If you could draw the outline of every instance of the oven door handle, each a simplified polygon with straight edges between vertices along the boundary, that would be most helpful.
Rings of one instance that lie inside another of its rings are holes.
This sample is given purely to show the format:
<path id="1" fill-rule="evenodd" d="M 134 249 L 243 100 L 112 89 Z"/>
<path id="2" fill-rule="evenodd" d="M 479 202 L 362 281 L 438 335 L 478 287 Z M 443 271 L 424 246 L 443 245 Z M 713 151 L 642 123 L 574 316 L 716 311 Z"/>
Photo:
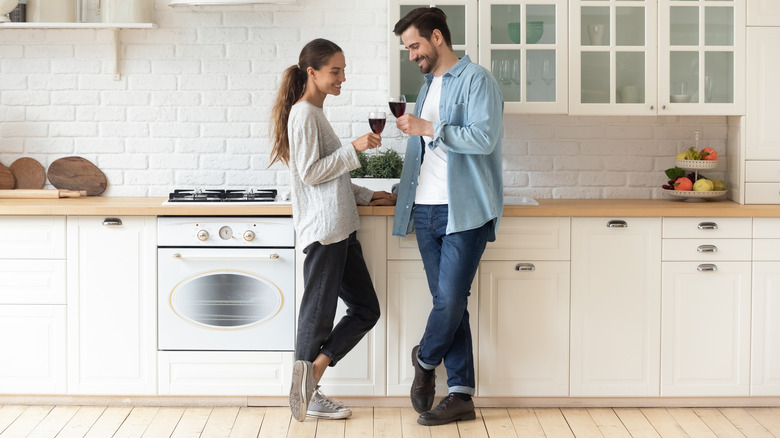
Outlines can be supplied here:
<path id="1" fill-rule="evenodd" d="M 250 255 L 238 256 L 234 255 L 228 256 L 220 256 L 208 255 L 204 256 L 194 255 L 187 255 L 186 257 L 180 253 L 174 253 L 171 258 L 178 259 L 242 259 L 246 259 L 275 260 L 280 258 L 279 254 L 273 253 L 261 256 L 257 255 Z"/>

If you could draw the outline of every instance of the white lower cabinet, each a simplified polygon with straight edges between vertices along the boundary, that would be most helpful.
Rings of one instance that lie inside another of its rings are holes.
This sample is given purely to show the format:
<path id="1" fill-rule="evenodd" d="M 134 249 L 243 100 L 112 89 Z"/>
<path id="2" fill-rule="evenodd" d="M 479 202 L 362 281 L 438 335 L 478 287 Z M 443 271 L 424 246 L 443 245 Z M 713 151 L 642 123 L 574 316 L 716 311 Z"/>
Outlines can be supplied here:
<path id="1" fill-rule="evenodd" d="M 661 218 L 572 218 L 571 267 L 572 271 L 571 308 L 571 396 L 659 396 L 661 277 Z"/>
<path id="2" fill-rule="evenodd" d="M 480 266 L 479 337 L 479 359 L 480 379 L 478 385 L 479 396 L 567 396 L 569 392 L 569 307 L 570 265 L 568 261 L 535 261 L 531 262 L 483 261 Z"/>
<path id="3" fill-rule="evenodd" d="M 711 263 L 689 262 L 663 262 L 663 280 L 661 396 L 745 396 L 749 395 L 750 347 L 750 285 L 751 267 L 749 262 L 723 262 Z"/>
<path id="4" fill-rule="evenodd" d="M 67 231 L 68 237 L 67 259 L 68 263 L 68 393 L 73 394 L 150 395 L 157 392 L 156 377 L 156 217 L 131 217 L 109 218 L 91 217 L 68 217 Z"/>
<path id="5" fill-rule="evenodd" d="M 754 239 L 752 273 L 752 336 L 751 359 L 751 395 L 762 396 L 780 396 L 780 218 L 755 218 L 753 222 L 753 235 Z"/>
<path id="6" fill-rule="evenodd" d="M 289 391 L 293 359 L 293 352 L 288 352 L 186 351 L 160 351 L 158 355 L 159 381 L 159 395 L 249 396 L 277 396 L 285 394 Z"/>
<path id="7" fill-rule="evenodd" d="M 425 329 L 432 306 L 432 299 L 428 286 L 422 260 L 394 260 L 387 262 L 387 314 L 388 322 L 387 367 L 387 396 L 408 396 L 414 376 L 414 371 L 411 359 L 411 349 L 419 344 Z M 470 325 L 472 333 L 474 354 L 479 351 L 477 339 L 479 323 L 477 310 L 478 298 L 477 274 L 472 284 L 468 307 Z M 436 370 L 437 377 L 436 394 L 443 396 L 448 392 L 446 371 L 442 363 Z M 474 364 L 478 383 L 480 375 L 476 356 Z"/>
<path id="8" fill-rule="evenodd" d="M 66 352 L 65 305 L 0 305 L 0 349 L 2 356 L 0 363 L 0 394 L 65 394 L 67 387 L 66 373 L 67 369 Z"/>

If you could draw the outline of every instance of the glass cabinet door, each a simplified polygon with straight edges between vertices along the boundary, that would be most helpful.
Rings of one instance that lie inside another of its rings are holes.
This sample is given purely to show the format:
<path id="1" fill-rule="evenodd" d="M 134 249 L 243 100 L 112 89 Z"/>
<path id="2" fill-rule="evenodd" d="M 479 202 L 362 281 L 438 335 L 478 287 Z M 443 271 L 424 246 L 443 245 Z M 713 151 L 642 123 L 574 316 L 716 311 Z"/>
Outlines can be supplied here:
<path id="1" fill-rule="evenodd" d="M 655 114 L 657 71 L 657 0 L 578 0 L 573 3 L 570 42 L 570 76 L 572 85 L 569 96 L 570 114 L 634 114 L 638 115 Z"/>
<path id="2" fill-rule="evenodd" d="M 505 103 L 505 113 L 566 113 L 568 108 L 567 25 L 567 0 L 491 0 L 480 2 L 480 54 L 479 59 L 481 64 L 493 73 L 500 86 Z"/>
<path id="3" fill-rule="evenodd" d="M 675 114 L 744 114 L 745 52 L 745 14 L 746 6 L 744 0 L 661 0 L 660 21 L 662 25 L 659 52 L 659 98 L 660 110 Z"/>
<path id="4" fill-rule="evenodd" d="M 390 95 L 405 95 L 407 102 L 407 112 L 411 112 L 417 99 L 417 95 L 424 81 L 423 76 L 417 64 L 409 60 L 409 52 L 404 46 L 400 38 L 393 35 L 392 28 L 398 20 L 412 10 L 421 7 L 437 7 L 443 10 L 447 16 L 447 21 L 451 34 L 453 48 L 458 57 L 468 54 L 473 62 L 479 62 L 477 46 L 478 11 L 477 0 L 450 0 L 434 3 L 417 0 L 389 0 L 389 30 L 391 34 L 388 38 L 389 44 L 389 91 Z"/>

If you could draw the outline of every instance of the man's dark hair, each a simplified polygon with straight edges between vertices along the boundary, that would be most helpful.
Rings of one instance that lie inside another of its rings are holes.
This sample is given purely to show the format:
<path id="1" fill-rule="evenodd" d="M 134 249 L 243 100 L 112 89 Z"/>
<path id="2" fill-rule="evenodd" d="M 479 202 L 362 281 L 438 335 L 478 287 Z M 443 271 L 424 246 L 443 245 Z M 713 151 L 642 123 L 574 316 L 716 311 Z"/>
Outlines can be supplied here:
<path id="1" fill-rule="evenodd" d="M 415 27 L 418 31 L 420 36 L 430 41 L 431 36 L 434 30 L 438 29 L 441 33 L 448 47 L 452 48 L 451 36 L 450 31 L 446 22 L 447 17 L 443 10 L 435 7 L 421 7 L 411 11 L 396 23 L 393 31 L 396 36 L 400 36 L 404 32 L 411 26 Z"/>

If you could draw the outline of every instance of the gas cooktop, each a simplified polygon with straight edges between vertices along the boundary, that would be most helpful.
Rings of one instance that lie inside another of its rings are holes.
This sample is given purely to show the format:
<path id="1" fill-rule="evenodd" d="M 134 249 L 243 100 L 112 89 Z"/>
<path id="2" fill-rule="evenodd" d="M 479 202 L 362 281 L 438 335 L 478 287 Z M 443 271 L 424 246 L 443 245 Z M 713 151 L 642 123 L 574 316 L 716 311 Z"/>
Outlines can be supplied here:
<path id="1" fill-rule="evenodd" d="M 168 200 L 163 204 L 182 203 L 282 203 L 289 202 L 289 195 L 285 193 L 279 194 L 277 189 L 176 189 L 168 195 Z"/>

